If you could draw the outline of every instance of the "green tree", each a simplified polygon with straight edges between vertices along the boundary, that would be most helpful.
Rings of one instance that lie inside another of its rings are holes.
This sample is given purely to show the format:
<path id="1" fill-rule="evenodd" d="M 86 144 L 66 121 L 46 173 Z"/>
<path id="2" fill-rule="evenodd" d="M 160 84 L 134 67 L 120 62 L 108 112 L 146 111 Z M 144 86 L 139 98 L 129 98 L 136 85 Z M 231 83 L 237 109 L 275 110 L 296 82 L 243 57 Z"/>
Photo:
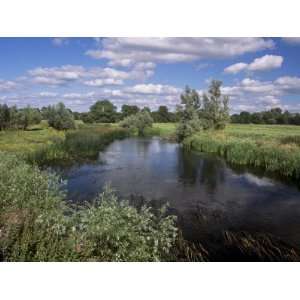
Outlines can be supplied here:
<path id="1" fill-rule="evenodd" d="M 131 115 L 133 115 L 139 112 L 139 107 L 135 105 L 128 105 L 124 104 L 121 109 L 122 117 L 123 119 Z"/>
<path id="2" fill-rule="evenodd" d="M 75 128 L 75 123 L 74 118 L 71 112 L 67 109 L 63 103 L 57 103 L 59 104 L 50 107 L 49 110 L 49 115 L 48 120 L 49 126 L 50 126 L 58 130 L 62 130 L 73 129 Z"/>
<path id="3" fill-rule="evenodd" d="M 145 134 L 145 129 L 151 127 L 152 127 L 153 121 L 153 120 L 149 112 L 145 111 L 141 111 L 134 115 L 129 116 L 122 121 L 120 122 L 120 126 L 124 128 L 126 128 L 132 131 L 137 131 L 138 135 L 140 136 L 144 136 Z"/>
<path id="4" fill-rule="evenodd" d="M 92 116 L 93 119 L 97 122 L 106 123 L 110 123 L 115 122 L 116 114 L 116 106 L 115 106 L 108 100 L 101 100 L 103 101 L 98 101 L 91 106 L 90 108 L 90 112 Z"/>
<path id="5" fill-rule="evenodd" d="M 230 120 L 228 102 L 229 104 L 229 97 L 225 95 L 222 95 L 221 90 L 222 82 L 217 80 L 212 80 L 208 92 L 203 94 L 203 105 L 202 116 L 204 120 L 203 124 L 205 129 L 211 128 L 218 129 L 224 129 L 226 125 Z"/>
<path id="6" fill-rule="evenodd" d="M 153 118 L 155 122 L 165 123 L 170 122 L 170 114 L 167 106 L 159 106 L 158 110 L 157 111 L 153 113 Z"/>
<path id="7" fill-rule="evenodd" d="M 26 107 L 18 110 L 16 114 L 16 119 L 17 127 L 22 129 L 25 130 L 31 125 L 35 124 L 39 124 L 41 121 L 41 115 L 38 109 L 32 108 L 29 106 Z"/>
<path id="8" fill-rule="evenodd" d="M 180 117 L 180 119 L 176 131 L 177 140 L 180 142 L 187 137 L 201 130 L 202 126 L 201 122 L 199 118 L 200 100 L 199 95 L 195 89 L 191 89 L 187 86 L 184 92 L 181 96 L 181 105 L 177 105 L 177 113 Z"/>
<path id="9" fill-rule="evenodd" d="M 0 130 L 4 130 L 10 126 L 10 122 L 11 120 L 10 115 L 10 111 L 9 107 L 5 104 L 1 105 L 0 103 Z"/>

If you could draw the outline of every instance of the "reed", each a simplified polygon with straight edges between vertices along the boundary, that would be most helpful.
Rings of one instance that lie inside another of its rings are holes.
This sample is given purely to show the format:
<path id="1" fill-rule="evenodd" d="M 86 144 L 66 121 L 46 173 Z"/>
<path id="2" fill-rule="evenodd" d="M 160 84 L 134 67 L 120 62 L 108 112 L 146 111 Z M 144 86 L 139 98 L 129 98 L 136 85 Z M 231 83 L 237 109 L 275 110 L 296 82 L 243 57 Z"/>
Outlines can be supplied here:
<path id="1" fill-rule="evenodd" d="M 31 163 L 35 163 L 41 166 L 59 164 L 68 164 L 70 163 L 97 159 L 99 151 L 103 150 L 103 148 L 116 139 L 122 139 L 128 136 L 128 132 L 122 128 L 112 127 L 90 127 L 66 132 L 64 139 L 58 139 L 49 145 L 46 145 L 26 155 L 26 160 Z"/>
<path id="2" fill-rule="evenodd" d="M 294 141 L 300 139 L 293 137 L 285 137 L 271 138 L 262 136 L 256 133 L 254 136 L 248 135 L 219 133 L 211 132 L 204 132 L 193 136 L 185 140 L 183 144 L 186 148 L 203 152 L 214 153 L 223 157 L 230 163 L 242 165 L 250 165 L 262 168 L 268 171 L 277 173 L 281 175 L 298 179 L 300 176 L 300 149 Z"/>

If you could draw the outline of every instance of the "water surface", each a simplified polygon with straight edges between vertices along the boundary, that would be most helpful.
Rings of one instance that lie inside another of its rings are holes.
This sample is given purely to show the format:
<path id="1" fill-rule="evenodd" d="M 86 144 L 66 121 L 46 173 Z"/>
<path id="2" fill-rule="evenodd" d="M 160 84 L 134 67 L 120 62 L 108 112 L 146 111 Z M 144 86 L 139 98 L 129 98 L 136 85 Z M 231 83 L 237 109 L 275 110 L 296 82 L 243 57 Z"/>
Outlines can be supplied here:
<path id="1" fill-rule="evenodd" d="M 290 244 L 300 246 L 300 192 L 297 185 L 267 176 L 261 172 L 229 166 L 222 159 L 212 155 L 202 154 L 187 151 L 177 144 L 154 138 L 141 139 L 137 138 L 131 138 L 114 142 L 100 155 L 98 163 L 75 166 L 63 170 L 63 177 L 68 180 L 67 185 L 68 198 L 74 201 L 87 201 L 94 198 L 103 188 L 106 183 L 110 182 L 122 198 L 142 197 L 159 205 L 167 201 L 172 212 L 179 216 L 179 223 L 187 239 L 193 241 L 200 241 L 205 236 L 211 235 L 222 230 L 258 232 L 270 233 L 279 237 Z"/>

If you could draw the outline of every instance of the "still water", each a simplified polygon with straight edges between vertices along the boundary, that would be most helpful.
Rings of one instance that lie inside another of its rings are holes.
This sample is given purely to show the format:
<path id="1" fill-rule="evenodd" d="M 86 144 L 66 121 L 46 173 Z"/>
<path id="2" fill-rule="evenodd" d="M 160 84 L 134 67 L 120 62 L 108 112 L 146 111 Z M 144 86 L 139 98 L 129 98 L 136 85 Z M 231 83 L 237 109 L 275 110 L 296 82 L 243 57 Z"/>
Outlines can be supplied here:
<path id="1" fill-rule="evenodd" d="M 106 183 L 110 183 L 122 198 L 143 198 L 158 206 L 168 201 L 171 212 L 177 216 L 185 238 L 191 241 L 200 241 L 204 237 L 223 230 L 256 232 L 262 232 L 272 234 L 293 245 L 300 247 L 300 191 L 295 183 L 289 183 L 266 175 L 262 172 L 230 166 L 220 158 L 210 155 L 196 153 L 184 150 L 180 145 L 156 138 L 129 138 L 129 139 L 113 142 L 99 157 L 99 163 L 87 164 L 73 167 L 63 170 L 63 176 L 67 181 L 66 189 L 70 200 L 81 202 L 93 199 L 103 188 Z"/>

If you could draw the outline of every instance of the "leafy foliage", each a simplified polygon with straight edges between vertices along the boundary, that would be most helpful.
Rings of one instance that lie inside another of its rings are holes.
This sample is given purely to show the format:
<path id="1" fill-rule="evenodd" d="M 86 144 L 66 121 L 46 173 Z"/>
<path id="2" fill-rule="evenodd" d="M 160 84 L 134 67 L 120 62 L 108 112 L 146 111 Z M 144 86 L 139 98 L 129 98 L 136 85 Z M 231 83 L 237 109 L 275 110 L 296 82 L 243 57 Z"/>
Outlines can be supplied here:
<path id="1" fill-rule="evenodd" d="M 162 260 L 167 258 L 176 238 L 177 231 L 175 226 L 173 217 L 164 215 L 164 211 L 157 215 L 153 214 L 149 208 L 144 207 L 139 211 L 126 202 L 118 200 L 111 188 L 106 188 L 93 204 L 88 206 L 74 209 L 68 205 L 64 198 L 64 194 L 60 191 L 60 183 L 58 178 L 29 165 L 15 156 L 0 153 L 0 251 L 1 260 L 8 261 L 155 261 Z"/>
<path id="2" fill-rule="evenodd" d="M 203 93 L 203 109 L 201 115 L 204 120 L 203 124 L 205 129 L 213 128 L 214 129 L 224 129 L 230 118 L 229 115 L 229 109 L 228 105 L 229 101 L 229 97 L 221 94 L 221 88 L 222 82 L 217 80 L 212 80 L 211 84 L 209 88 L 208 93 Z"/>
<path id="3" fill-rule="evenodd" d="M 24 108 L 20 109 L 17 109 L 14 105 L 13 107 L 9 107 L 5 104 L 1 105 L 0 103 L 0 130 L 4 130 L 10 128 L 21 129 L 25 130 L 26 129 L 31 125 L 40 123 L 42 118 L 39 110 L 28 106 Z"/>
<path id="4" fill-rule="evenodd" d="M 49 108 L 48 122 L 50 126 L 58 130 L 62 130 L 73 129 L 75 128 L 75 123 L 74 118 L 71 112 L 67 109 L 63 103 L 58 103 L 57 105 L 50 107 Z"/>
<path id="5" fill-rule="evenodd" d="M 139 136 L 144 136 L 146 128 L 148 128 L 152 127 L 153 121 L 152 117 L 151 116 L 148 111 L 142 111 L 138 113 L 130 116 L 121 121 L 120 124 L 121 127 L 129 129 L 131 131 L 137 131 Z"/>
<path id="6" fill-rule="evenodd" d="M 139 112 L 140 110 L 138 106 L 134 105 L 129 105 L 123 104 L 125 105 L 122 105 L 121 111 L 122 117 L 123 119 L 131 115 L 133 115 Z"/>
<path id="7" fill-rule="evenodd" d="M 300 114 L 298 113 L 291 113 L 287 110 L 283 112 L 280 108 L 273 108 L 268 111 L 256 112 L 252 113 L 245 111 L 240 112 L 240 114 L 233 114 L 231 117 L 231 123 L 250 124 L 250 123 L 257 124 L 282 124 L 284 125 L 289 124 L 296 125 L 300 125 Z"/>
<path id="8" fill-rule="evenodd" d="M 91 106 L 90 109 L 90 114 L 92 119 L 96 122 L 106 123 L 110 123 L 115 122 L 116 114 L 116 107 L 108 100 L 101 100 L 103 101 L 98 101 Z"/>
<path id="9" fill-rule="evenodd" d="M 222 95 L 221 90 L 222 81 L 213 80 L 209 88 L 208 93 L 203 93 L 203 102 L 201 99 L 197 91 L 186 87 L 185 92 L 181 96 L 181 104 L 178 108 L 178 113 L 180 116 L 180 120 L 176 132 L 178 141 L 182 141 L 186 138 L 198 132 L 202 129 L 224 129 L 229 119 L 229 110 L 228 105 L 229 97 Z"/>
<path id="10" fill-rule="evenodd" d="M 179 142 L 199 131 L 203 128 L 199 117 L 200 101 L 200 97 L 197 91 L 186 87 L 185 92 L 181 96 L 181 106 L 178 106 L 178 112 L 181 117 L 176 130 L 177 139 Z"/>

